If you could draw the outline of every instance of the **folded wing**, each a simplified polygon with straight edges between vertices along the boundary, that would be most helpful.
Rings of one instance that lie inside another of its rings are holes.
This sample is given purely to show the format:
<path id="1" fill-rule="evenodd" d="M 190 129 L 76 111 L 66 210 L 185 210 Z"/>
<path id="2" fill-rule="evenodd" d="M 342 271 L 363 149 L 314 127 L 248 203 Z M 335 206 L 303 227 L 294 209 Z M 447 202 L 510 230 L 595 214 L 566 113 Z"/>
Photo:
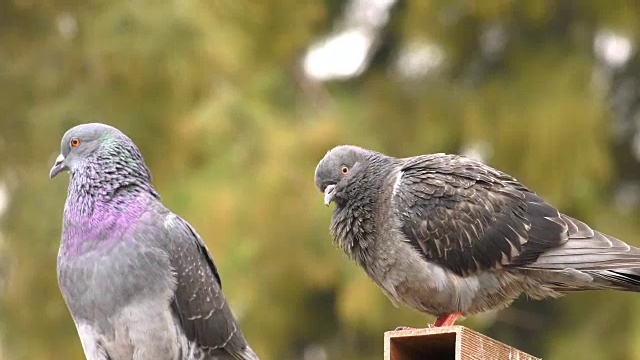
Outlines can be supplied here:
<path id="1" fill-rule="evenodd" d="M 395 192 L 394 205 L 402 223 L 402 231 L 409 242 L 428 259 L 462 276 L 484 270 L 508 267 L 517 267 L 533 269 L 561 270 L 567 268 L 584 270 L 598 277 L 622 278 L 626 281 L 637 281 L 635 272 L 627 269 L 640 267 L 640 251 L 612 237 L 594 231 L 586 224 L 562 214 L 512 177 L 476 161 L 461 156 L 438 154 L 407 159 L 402 169 L 402 176 Z"/>
<path id="2" fill-rule="evenodd" d="M 189 224 L 179 217 L 174 215 L 173 224 L 168 228 L 173 239 L 170 254 L 170 260 L 176 274 L 177 286 L 174 299 L 172 305 L 178 317 L 188 339 L 195 342 L 208 353 L 227 352 L 237 359 L 258 359 L 248 346 L 227 303 L 221 287 L 221 281 L 214 263 L 203 241 Z"/>

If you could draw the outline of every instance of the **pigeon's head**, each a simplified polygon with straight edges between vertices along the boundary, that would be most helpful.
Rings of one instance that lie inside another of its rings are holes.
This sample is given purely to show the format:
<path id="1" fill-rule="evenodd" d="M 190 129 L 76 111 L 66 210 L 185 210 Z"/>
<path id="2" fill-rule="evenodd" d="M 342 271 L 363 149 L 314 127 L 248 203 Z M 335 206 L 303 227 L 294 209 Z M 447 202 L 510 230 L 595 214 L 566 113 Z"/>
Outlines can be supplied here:
<path id="1" fill-rule="evenodd" d="M 100 161 L 101 158 L 107 158 L 110 156 L 123 156 L 140 154 L 137 148 L 130 139 L 116 128 L 104 124 L 96 123 L 89 123 L 76 126 L 68 130 L 64 135 L 61 142 L 61 152 L 50 171 L 50 178 L 54 177 L 62 171 L 68 171 L 73 172 L 81 168 L 89 162 Z"/>
<path id="2" fill-rule="evenodd" d="M 324 193 L 324 202 L 327 206 L 333 201 L 337 201 L 338 205 L 342 200 L 348 200 L 348 195 L 351 185 L 357 183 L 367 168 L 371 157 L 374 153 L 356 146 L 342 145 L 331 149 L 318 164 L 315 171 L 315 183 L 318 189 Z"/>

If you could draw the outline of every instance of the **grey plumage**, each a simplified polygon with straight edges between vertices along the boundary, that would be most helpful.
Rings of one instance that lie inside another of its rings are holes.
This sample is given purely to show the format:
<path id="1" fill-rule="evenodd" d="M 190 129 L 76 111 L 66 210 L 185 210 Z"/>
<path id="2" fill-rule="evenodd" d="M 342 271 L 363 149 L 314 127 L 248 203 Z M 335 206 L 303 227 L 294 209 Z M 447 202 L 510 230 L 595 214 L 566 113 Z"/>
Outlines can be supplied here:
<path id="1" fill-rule="evenodd" d="M 612 237 L 593 230 L 586 224 L 561 213 L 511 176 L 481 163 L 461 156 L 437 154 L 398 159 L 354 146 L 338 146 L 327 153 L 316 167 L 315 184 L 325 195 L 325 203 L 335 202 L 336 206 L 331 223 L 331 231 L 338 246 L 357 262 L 394 303 L 401 302 L 442 319 L 451 314 L 472 314 L 507 306 L 522 293 L 536 299 L 560 296 L 563 292 L 610 289 L 628 291 L 640 291 L 640 250 Z"/>
<path id="2" fill-rule="evenodd" d="M 151 183 L 151 175 L 138 149 L 132 141 L 117 129 L 103 124 L 85 124 L 69 129 L 62 139 L 62 151 L 50 173 L 52 178 L 65 169 L 71 173 L 68 194 L 64 210 L 62 238 L 58 258 L 58 280 L 63 296 L 75 323 L 88 360 L 163 359 L 170 360 L 223 359 L 254 360 L 258 358 L 244 338 L 222 292 L 220 278 L 211 256 L 201 238 L 189 224 L 164 206 Z"/>

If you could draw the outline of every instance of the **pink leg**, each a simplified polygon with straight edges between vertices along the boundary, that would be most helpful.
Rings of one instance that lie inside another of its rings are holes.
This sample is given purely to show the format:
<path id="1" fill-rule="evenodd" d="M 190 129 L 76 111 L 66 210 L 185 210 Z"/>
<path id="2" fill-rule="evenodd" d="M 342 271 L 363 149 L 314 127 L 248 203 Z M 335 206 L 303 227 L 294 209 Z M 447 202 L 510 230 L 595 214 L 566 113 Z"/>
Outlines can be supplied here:
<path id="1" fill-rule="evenodd" d="M 450 314 L 449 314 L 438 317 L 434 324 L 433 325 L 434 327 L 453 326 L 458 319 L 461 315 L 461 313 L 459 312 L 455 312 Z"/>

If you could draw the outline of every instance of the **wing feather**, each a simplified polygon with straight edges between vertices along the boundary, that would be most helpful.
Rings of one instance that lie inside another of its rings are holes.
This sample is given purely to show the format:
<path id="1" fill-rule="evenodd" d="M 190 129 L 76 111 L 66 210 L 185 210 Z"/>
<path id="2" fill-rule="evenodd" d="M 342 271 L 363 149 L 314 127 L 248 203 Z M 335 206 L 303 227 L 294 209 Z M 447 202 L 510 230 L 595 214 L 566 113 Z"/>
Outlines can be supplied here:
<path id="1" fill-rule="evenodd" d="M 508 175 L 471 159 L 455 155 L 436 154 L 405 159 L 401 178 L 393 199 L 396 211 L 402 221 L 402 231 L 409 242 L 428 259 L 462 276 L 484 270 L 505 267 L 523 267 L 533 269 L 563 269 L 567 267 L 584 270 L 594 270 L 632 268 L 640 268 L 640 250 L 612 237 L 596 232 L 584 223 L 560 213 L 537 195 Z M 604 278 L 629 277 L 627 273 L 616 272 L 596 275 Z M 633 277 L 629 282 L 639 280 Z"/>
<path id="2" fill-rule="evenodd" d="M 188 339 L 195 342 L 208 352 L 223 349 L 238 359 L 244 359 L 247 354 L 253 354 L 246 342 L 229 307 L 222 290 L 220 276 L 210 254 L 201 238 L 189 224 L 178 216 L 171 214 L 167 227 L 173 248 L 168 251 L 171 257 L 170 261 L 174 269 L 177 280 L 177 286 L 172 306 L 178 317 Z"/>

